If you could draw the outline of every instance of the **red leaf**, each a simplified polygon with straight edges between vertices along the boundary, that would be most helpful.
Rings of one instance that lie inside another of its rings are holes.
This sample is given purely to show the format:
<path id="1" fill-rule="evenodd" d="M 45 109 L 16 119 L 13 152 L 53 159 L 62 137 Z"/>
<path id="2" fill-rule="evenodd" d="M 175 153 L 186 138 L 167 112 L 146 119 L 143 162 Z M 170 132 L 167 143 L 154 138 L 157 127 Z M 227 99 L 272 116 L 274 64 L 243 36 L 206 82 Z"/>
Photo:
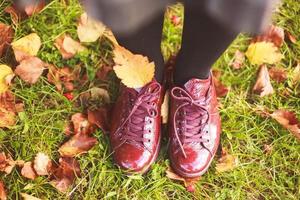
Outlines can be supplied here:
<path id="1" fill-rule="evenodd" d="M 71 120 L 73 124 L 74 128 L 74 133 L 77 134 L 91 134 L 94 130 L 94 128 L 91 123 L 90 123 L 85 115 L 81 113 L 77 113 L 73 115 L 72 114 Z"/>
<path id="2" fill-rule="evenodd" d="M 172 15 L 171 17 L 171 21 L 174 26 L 178 26 L 181 22 L 181 18 L 180 17 L 176 15 Z"/>
<path id="3" fill-rule="evenodd" d="M 65 93 L 64 95 L 67 99 L 71 101 L 72 100 L 74 99 L 73 93 Z"/>
<path id="4" fill-rule="evenodd" d="M 260 68 L 259 74 L 258 75 L 257 80 L 253 88 L 253 91 L 259 94 L 260 94 L 261 97 L 273 94 L 274 92 L 273 88 L 271 84 L 269 75 L 268 70 L 266 66 L 267 65 L 262 65 Z"/>
<path id="5" fill-rule="evenodd" d="M 13 29 L 11 28 L 12 27 L 5 24 L 1 23 L 0 23 L 0 57 L 2 56 L 8 45 L 12 41 L 14 32 L 13 33 Z"/>
<path id="6" fill-rule="evenodd" d="M 88 110 L 88 121 L 92 124 L 96 125 L 97 127 L 101 129 L 105 132 L 107 132 L 109 131 L 108 118 L 109 120 L 108 114 L 108 110 L 106 108 L 102 107 L 95 110 Z"/>

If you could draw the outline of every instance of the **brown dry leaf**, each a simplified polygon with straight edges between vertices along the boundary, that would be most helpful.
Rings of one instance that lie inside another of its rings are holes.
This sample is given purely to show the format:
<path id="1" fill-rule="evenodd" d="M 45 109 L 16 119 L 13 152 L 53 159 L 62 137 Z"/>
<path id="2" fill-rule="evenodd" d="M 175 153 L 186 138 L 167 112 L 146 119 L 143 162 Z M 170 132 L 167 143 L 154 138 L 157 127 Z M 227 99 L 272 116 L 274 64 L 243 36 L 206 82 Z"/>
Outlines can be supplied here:
<path id="1" fill-rule="evenodd" d="M 35 14 L 40 13 L 42 11 L 46 4 L 45 0 L 38 0 L 40 1 L 32 2 L 32 4 L 26 5 L 24 9 L 26 14 L 29 16 L 31 16 Z"/>
<path id="2" fill-rule="evenodd" d="M 139 88 L 144 86 L 150 82 L 151 82 L 154 76 L 155 67 L 154 62 L 149 62 L 148 58 L 141 55 L 135 55 L 131 53 L 131 52 L 120 46 L 115 46 L 114 53 L 115 57 L 114 58 L 115 65 L 114 68 L 113 68 L 118 78 L 121 79 L 122 83 L 128 87 L 133 88 Z"/>
<path id="3" fill-rule="evenodd" d="M 4 184 L 0 179 L 0 200 L 7 200 L 7 196 Z"/>
<path id="4" fill-rule="evenodd" d="M 292 76 L 292 82 L 294 86 L 295 84 L 299 83 L 300 79 L 300 64 L 299 62 L 293 71 Z"/>
<path id="5" fill-rule="evenodd" d="M 194 192 L 190 190 L 192 189 L 190 188 L 193 188 L 196 183 L 200 180 L 200 177 L 194 178 L 184 178 L 178 175 L 173 171 L 171 167 L 167 167 L 169 168 L 166 171 L 166 176 L 172 180 L 175 180 L 183 182 L 186 188 L 189 192 Z"/>
<path id="6" fill-rule="evenodd" d="M 106 28 L 101 22 L 94 19 L 93 19 L 86 14 L 88 13 L 83 13 L 80 17 L 79 23 L 77 28 L 77 32 L 80 42 L 94 42 L 100 37 L 103 35 Z"/>
<path id="7" fill-rule="evenodd" d="M 108 118 L 108 112 L 107 108 L 103 107 L 93 110 L 88 110 L 88 121 L 92 124 L 96 125 L 96 126 L 104 131 L 104 132 L 108 132 L 109 131 Z"/>
<path id="8" fill-rule="evenodd" d="M 237 49 L 234 56 L 234 60 L 230 63 L 230 67 L 231 65 L 233 69 L 238 69 L 242 68 L 243 64 L 245 60 L 245 54 L 242 52 L 238 50 Z"/>
<path id="9" fill-rule="evenodd" d="M 1 152 L 0 155 L 0 172 L 5 172 L 6 174 L 10 174 L 15 166 L 16 164 L 15 162 L 9 154 L 6 155 L 4 152 Z"/>
<path id="10" fill-rule="evenodd" d="M 23 200 L 41 200 L 41 199 L 34 197 L 34 196 L 23 193 L 21 193 L 21 198 L 22 196 Z"/>
<path id="11" fill-rule="evenodd" d="M 69 59 L 73 57 L 78 53 L 83 51 L 87 49 L 84 47 L 78 42 L 72 39 L 69 35 L 65 34 L 66 35 L 62 35 L 56 39 L 54 44 L 58 50 L 59 50 L 62 55 L 63 59 Z"/>
<path id="12" fill-rule="evenodd" d="M 271 78 L 272 79 L 279 83 L 284 82 L 287 78 L 287 74 L 286 69 L 279 67 L 271 67 L 273 68 L 269 69 L 269 74 Z"/>
<path id="13" fill-rule="evenodd" d="M 12 41 L 14 33 L 13 28 L 12 30 L 11 26 L 5 25 L 7 24 L 0 23 L 0 57 L 2 56 L 8 45 Z"/>
<path id="14" fill-rule="evenodd" d="M 280 47 L 282 46 L 284 39 L 285 35 L 284 33 L 284 29 L 280 27 L 272 25 L 271 25 L 264 34 L 258 36 L 254 38 L 252 42 L 261 42 L 263 41 L 268 42 L 272 42 L 275 46 Z"/>
<path id="15" fill-rule="evenodd" d="M 216 89 L 217 97 L 221 97 L 226 96 L 229 91 L 229 88 L 222 84 L 223 83 L 219 80 L 221 75 L 220 71 L 216 70 L 213 70 L 213 77 L 212 77 L 215 88 Z"/>
<path id="16" fill-rule="evenodd" d="M 37 175 L 41 175 L 41 176 L 45 175 L 49 175 L 49 169 L 50 169 L 52 165 L 52 161 L 50 160 L 49 156 L 44 153 L 40 152 L 35 156 L 34 163 L 33 167 Z"/>
<path id="17" fill-rule="evenodd" d="M 41 40 L 39 36 L 35 33 L 32 33 L 20 39 L 16 41 L 15 41 L 11 44 L 14 51 L 15 57 L 18 62 L 20 62 L 25 59 L 32 56 L 36 56 L 41 46 Z"/>
<path id="18" fill-rule="evenodd" d="M 9 14 L 10 14 L 12 21 L 14 25 L 18 25 L 19 21 L 26 16 L 23 15 L 25 14 L 19 11 L 13 6 L 9 6 L 5 8 L 4 11 Z"/>
<path id="19" fill-rule="evenodd" d="M 271 84 L 269 75 L 268 70 L 265 64 L 260 67 L 260 70 L 255 84 L 253 88 L 253 91 L 259 94 L 261 97 L 273 94 L 274 92 L 274 90 Z"/>
<path id="20" fill-rule="evenodd" d="M 58 68 L 52 65 L 48 65 L 49 72 L 47 75 L 48 81 L 56 86 L 56 87 L 58 91 L 62 91 L 63 87 L 66 91 L 70 92 L 74 90 L 74 86 L 73 82 L 76 78 L 74 71 L 73 71 L 68 67 Z"/>
<path id="21" fill-rule="evenodd" d="M 22 168 L 21 170 L 21 174 L 22 176 L 27 178 L 33 180 L 37 177 L 37 175 L 34 170 L 33 167 L 33 163 L 31 162 L 26 162 Z"/>
<path id="22" fill-rule="evenodd" d="M 85 153 L 98 143 L 97 138 L 93 137 L 88 136 L 90 135 L 84 134 L 76 134 L 69 140 L 62 145 L 58 150 L 61 156 L 66 157 L 72 157 Z"/>
<path id="23" fill-rule="evenodd" d="M 227 150 L 226 149 L 222 149 L 222 157 L 219 159 L 217 164 L 216 165 L 216 170 L 219 174 L 220 173 L 234 169 L 238 164 L 238 160 L 235 156 L 228 154 Z"/>
<path id="24" fill-rule="evenodd" d="M 107 80 L 108 75 L 113 69 L 112 67 L 108 65 L 105 65 L 103 66 L 98 70 L 96 74 L 97 78 L 98 78 L 103 81 L 106 80 Z"/>
<path id="25" fill-rule="evenodd" d="M 63 157 L 59 159 L 59 166 L 55 169 L 54 169 L 52 174 L 51 177 L 51 184 L 59 191 L 63 193 L 67 192 L 67 191 L 73 183 L 76 177 L 80 176 L 80 166 L 78 162 L 73 158 L 67 158 Z"/>
<path id="26" fill-rule="evenodd" d="M 77 134 L 91 134 L 94 130 L 94 128 L 91 123 L 90 124 L 87 118 L 84 114 L 80 113 L 77 113 L 72 115 L 71 120 L 73 124 L 74 128 L 74 133 Z"/>
<path id="27" fill-rule="evenodd" d="M 286 31 L 287 38 L 288 38 L 291 43 L 296 44 L 297 42 L 297 40 L 295 36 L 290 33 L 291 32 Z"/>
<path id="28" fill-rule="evenodd" d="M 9 87 L 11 80 L 14 76 L 14 74 L 12 70 L 9 66 L 5 65 L 1 65 L 0 63 L 0 94 L 4 93 L 5 92 L 9 89 Z"/>
<path id="29" fill-rule="evenodd" d="M 291 132 L 296 138 L 300 140 L 300 125 L 299 121 L 296 116 L 293 112 L 281 109 L 273 112 L 270 116 L 274 119 L 285 128 Z"/>
<path id="30" fill-rule="evenodd" d="M 28 83 L 33 84 L 37 82 L 42 74 L 45 68 L 45 64 L 43 61 L 36 57 L 30 57 L 21 61 L 19 65 L 16 67 L 15 74 L 19 76 L 24 81 Z"/>
<path id="31" fill-rule="evenodd" d="M 168 120 L 169 108 L 169 98 L 170 94 L 168 89 L 165 94 L 163 104 L 161 106 L 161 110 L 162 122 L 163 124 L 167 124 Z"/>

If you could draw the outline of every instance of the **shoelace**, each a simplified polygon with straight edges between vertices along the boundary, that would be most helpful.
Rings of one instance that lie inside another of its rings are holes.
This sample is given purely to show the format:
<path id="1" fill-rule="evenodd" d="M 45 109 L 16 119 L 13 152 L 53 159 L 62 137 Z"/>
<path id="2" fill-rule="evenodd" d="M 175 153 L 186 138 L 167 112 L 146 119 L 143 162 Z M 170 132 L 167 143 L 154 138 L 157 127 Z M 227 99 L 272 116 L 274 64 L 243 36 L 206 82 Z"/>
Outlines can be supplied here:
<path id="1" fill-rule="evenodd" d="M 175 100 L 179 101 L 180 104 L 175 111 L 173 119 L 173 127 L 177 141 L 185 158 L 187 157 L 186 153 L 183 146 L 187 143 L 197 142 L 208 142 L 208 140 L 202 138 L 203 132 L 203 127 L 208 123 L 209 119 L 209 113 L 205 106 L 205 99 L 194 100 L 188 92 L 181 88 L 177 87 L 172 89 L 171 94 Z M 176 116 L 183 108 L 185 112 L 184 118 L 186 119 L 184 124 L 179 119 L 179 123 L 175 123 L 177 122 Z M 183 135 L 182 142 L 179 136 L 179 133 Z M 184 131 L 181 129 L 185 129 Z M 203 121 L 204 118 L 204 123 Z"/>
<path id="2" fill-rule="evenodd" d="M 151 133 L 151 130 L 144 130 L 145 116 L 149 117 L 148 123 L 153 123 L 153 119 L 157 116 L 158 112 L 154 104 L 150 103 L 157 99 L 161 90 L 161 86 L 158 83 L 154 82 L 146 86 L 141 90 L 139 94 L 134 101 L 133 94 L 129 93 L 129 97 L 131 101 L 132 105 L 129 105 L 129 113 L 126 119 L 122 123 L 117 130 L 116 135 L 122 131 L 122 136 L 123 143 L 128 142 L 134 144 L 138 144 L 146 142 L 149 142 L 149 139 L 143 137 L 145 133 Z"/>

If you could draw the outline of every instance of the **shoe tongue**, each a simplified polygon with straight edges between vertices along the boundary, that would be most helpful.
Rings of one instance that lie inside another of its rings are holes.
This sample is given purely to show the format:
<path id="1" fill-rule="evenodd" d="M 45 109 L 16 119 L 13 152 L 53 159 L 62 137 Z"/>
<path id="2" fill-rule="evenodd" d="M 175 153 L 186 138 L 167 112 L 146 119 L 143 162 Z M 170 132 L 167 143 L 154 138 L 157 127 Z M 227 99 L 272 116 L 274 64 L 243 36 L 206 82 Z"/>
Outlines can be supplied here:
<path id="1" fill-rule="evenodd" d="M 208 90 L 210 86 L 210 80 L 209 78 L 204 80 L 200 79 L 192 79 L 187 82 L 186 82 L 184 86 L 187 92 L 191 95 L 194 100 L 200 99 L 201 97 L 205 97 Z"/>

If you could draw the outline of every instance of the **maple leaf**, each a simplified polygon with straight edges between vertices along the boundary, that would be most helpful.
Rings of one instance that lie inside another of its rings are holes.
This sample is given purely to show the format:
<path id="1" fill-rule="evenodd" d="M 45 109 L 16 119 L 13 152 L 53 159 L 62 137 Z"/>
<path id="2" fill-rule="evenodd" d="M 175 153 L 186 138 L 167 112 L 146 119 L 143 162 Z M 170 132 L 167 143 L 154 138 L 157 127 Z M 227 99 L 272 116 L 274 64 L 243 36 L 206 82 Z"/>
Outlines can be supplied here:
<path id="1" fill-rule="evenodd" d="M 63 59 L 69 59 L 73 57 L 78 53 L 83 51 L 87 49 L 84 47 L 78 42 L 72 39 L 69 35 L 65 34 L 63 35 L 62 35 L 56 39 L 54 44 L 58 50 L 59 50 L 62 55 Z"/>
<path id="2" fill-rule="evenodd" d="M 268 70 L 266 66 L 267 65 L 262 65 L 260 68 L 258 76 L 255 84 L 253 88 L 253 91 L 259 94 L 260 94 L 261 97 L 273 94 L 274 92 L 274 90 L 271 84 Z"/>
<path id="3" fill-rule="evenodd" d="M 21 170 L 21 174 L 22 176 L 27 178 L 33 180 L 37 177 L 37 175 L 34 170 L 33 167 L 33 166 L 32 162 L 28 162 L 24 163 L 24 165 Z"/>
<path id="4" fill-rule="evenodd" d="M 254 64 L 260 65 L 265 63 L 266 64 L 274 64 L 280 61 L 283 57 L 283 56 L 278 50 L 278 49 L 273 43 L 269 42 L 263 42 L 258 42 L 250 44 L 245 54 L 249 60 L 251 64 L 256 65 Z"/>
<path id="5" fill-rule="evenodd" d="M 59 151 L 60 155 L 64 157 L 72 157 L 85 153 L 98 143 L 97 138 L 93 137 L 88 136 L 90 135 L 84 134 L 76 134 L 69 140 L 60 147 L 58 151 Z"/>
<path id="6" fill-rule="evenodd" d="M 271 67 L 273 68 L 269 69 L 269 74 L 271 78 L 279 83 L 284 82 L 287 78 L 287 73 L 285 69 L 284 68 L 276 67 Z"/>
<path id="7" fill-rule="evenodd" d="M 300 125 L 299 121 L 296 116 L 295 113 L 285 110 L 281 109 L 273 112 L 273 113 L 269 115 L 285 128 L 291 132 L 296 138 L 300 140 Z"/>
<path id="8" fill-rule="evenodd" d="M 233 69 L 240 69 L 242 66 L 245 60 L 245 54 L 242 52 L 238 50 L 237 49 L 234 56 L 234 60 L 230 63 L 230 67 L 231 65 Z"/>
<path id="9" fill-rule="evenodd" d="M 0 200 L 7 200 L 7 196 L 4 184 L 0 179 Z"/>
<path id="10" fill-rule="evenodd" d="M 106 28 L 101 22 L 94 19 L 93 19 L 86 14 L 88 13 L 83 13 L 80 17 L 79 24 L 78 22 L 77 32 L 80 42 L 94 42 L 100 37 L 103 35 Z"/>
<path id="11" fill-rule="evenodd" d="M 280 27 L 274 25 L 270 25 L 266 32 L 265 33 L 254 38 L 252 42 L 261 42 L 263 41 L 268 42 L 272 42 L 275 46 L 280 47 L 283 45 L 284 38 L 285 36 L 284 29 Z"/>
<path id="12" fill-rule="evenodd" d="M 41 199 L 34 197 L 34 196 L 23 193 L 21 193 L 21 198 L 22 196 L 23 200 L 41 200 Z"/>
<path id="13" fill-rule="evenodd" d="M 227 150 L 226 149 L 222 149 L 222 157 L 219 159 L 217 164 L 216 165 L 216 170 L 219 174 L 220 173 L 234 169 L 238 164 L 238 160 L 235 156 L 228 154 Z"/>
<path id="14" fill-rule="evenodd" d="M 10 82 L 7 78 L 13 75 L 14 75 L 12 70 L 9 66 L 5 65 L 0 65 L 0 94 L 1 94 L 7 91 L 9 87 Z"/>
<path id="15" fill-rule="evenodd" d="M 154 62 L 149 63 L 149 62 L 148 58 L 141 55 L 135 55 L 131 53 L 131 52 L 120 46 L 116 46 L 114 50 L 115 57 L 114 58 L 115 65 L 113 68 L 118 78 L 121 79 L 122 83 L 128 87 L 133 88 L 140 88 L 144 86 L 148 83 L 152 81 L 154 74 L 155 69 Z"/>
<path id="16" fill-rule="evenodd" d="M 35 33 L 32 33 L 20 39 L 16 41 L 15 41 L 11 44 L 14 51 L 15 57 L 18 62 L 20 62 L 27 57 L 36 56 L 41 46 L 41 40 L 39 36 Z"/>
<path id="17" fill-rule="evenodd" d="M 35 156 L 34 163 L 33 167 L 36 173 L 36 174 L 41 175 L 49 175 L 49 169 L 50 169 L 52 165 L 52 161 L 50 160 L 49 156 L 44 153 L 40 152 Z"/>
<path id="18" fill-rule="evenodd" d="M 16 67 L 15 74 L 19 76 L 20 76 L 21 79 L 28 83 L 33 84 L 37 82 L 42 74 L 45 68 L 45 63 L 38 58 L 36 57 L 28 57 L 20 62 L 20 64 Z"/>
<path id="19" fill-rule="evenodd" d="M 12 27 L 5 24 L 1 23 L 0 24 L 0 57 L 2 56 L 8 45 L 12 40 L 13 39 L 13 35 L 14 33 L 12 28 L 10 28 Z"/>

